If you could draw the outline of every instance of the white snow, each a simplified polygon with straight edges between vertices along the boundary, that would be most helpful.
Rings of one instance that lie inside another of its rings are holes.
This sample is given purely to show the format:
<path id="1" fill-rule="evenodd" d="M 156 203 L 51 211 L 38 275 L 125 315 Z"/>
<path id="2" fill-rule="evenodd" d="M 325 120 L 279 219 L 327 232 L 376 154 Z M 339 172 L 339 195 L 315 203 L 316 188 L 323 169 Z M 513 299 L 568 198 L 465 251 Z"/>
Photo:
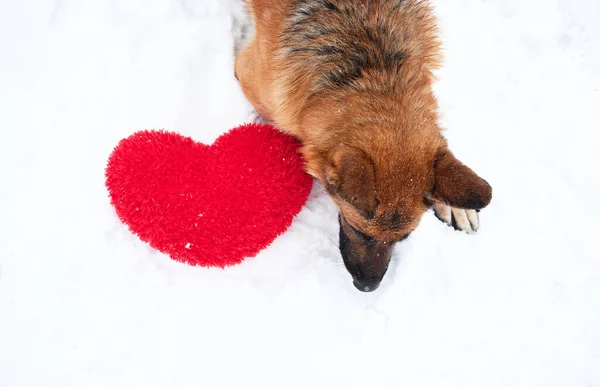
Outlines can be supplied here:
<path id="1" fill-rule="evenodd" d="M 6 0 L 0 4 L 0 386 L 112 386 L 522 386 L 600 387 L 600 254 L 597 250 L 600 218 L 598 170 L 600 87 L 600 3 L 596 0 L 435 0 L 447 58 L 436 89 L 440 100 L 442 121 L 455 154 L 494 185 L 494 203 L 481 213 L 481 231 L 474 236 L 454 232 L 428 213 L 410 240 L 397 248 L 388 276 L 377 291 L 366 295 L 355 290 L 336 249 L 337 229 L 336 211 L 328 197 L 317 188 L 289 231 L 258 256 L 228 270 L 193 268 L 177 263 L 141 243 L 118 222 L 107 199 L 103 174 L 107 156 L 120 139 L 142 128 L 169 128 L 208 144 L 225 131 L 254 117 L 233 76 L 233 16 L 240 17 L 239 0 Z"/>

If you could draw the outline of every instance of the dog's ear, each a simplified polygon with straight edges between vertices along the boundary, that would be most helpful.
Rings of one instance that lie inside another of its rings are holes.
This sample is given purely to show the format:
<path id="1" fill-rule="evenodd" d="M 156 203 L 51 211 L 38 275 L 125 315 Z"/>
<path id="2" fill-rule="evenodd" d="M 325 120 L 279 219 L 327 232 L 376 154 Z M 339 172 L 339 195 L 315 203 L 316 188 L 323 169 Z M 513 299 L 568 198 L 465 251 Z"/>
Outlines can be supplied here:
<path id="1" fill-rule="evenodd" d="M 492 196 L 492 188 L 487 182 L 454 157 L 454 155 L 445 147 L 438 152 L 435 164 L 435 184 L 434 189 L 429 198 L 436 201 L 440 201 L 454 207 L 465 209 L 479 210 L 485 207 L 490 203 Z"/>
<path id="2" fill-rule="evenodd" d="M 375 177 L 373 164 L 367 156 L 360 150 L 344 146 L 339 146 L 331 155 L 329 161 L 325 167 L 324 180 L 324 186 L 329 193 L 338 197 L 353 206 L 363 218 L 370 219 L 374 217 L 377 205 L 375 189 Z"/>

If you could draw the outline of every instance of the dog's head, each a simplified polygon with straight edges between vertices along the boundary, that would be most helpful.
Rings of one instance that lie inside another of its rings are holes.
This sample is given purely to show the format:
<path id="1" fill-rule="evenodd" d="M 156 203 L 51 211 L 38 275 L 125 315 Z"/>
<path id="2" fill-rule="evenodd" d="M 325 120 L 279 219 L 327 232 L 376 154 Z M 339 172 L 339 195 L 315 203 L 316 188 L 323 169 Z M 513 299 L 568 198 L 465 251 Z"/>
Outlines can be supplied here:
<path id="1" fill-rule="evenodd" d="M 340 144 L 332 148 L 324 158 L 317 176 L 339 209 L 340 237 L 340 250 L 345 266 L 352 276 L 355 286 L 362 291 L 373 291 L 378 287 L 387 270 L 394 245 L 403 240 L 416 228 L 422 216 L 436 200 L 454 207 L 477 210 L 487 206 L 491 199 L 491 188 L 488 183 L 455 158 L 440 135 L 439 139 L 406 144 L 391 152 L 389 146 L 378 147 Z"/>

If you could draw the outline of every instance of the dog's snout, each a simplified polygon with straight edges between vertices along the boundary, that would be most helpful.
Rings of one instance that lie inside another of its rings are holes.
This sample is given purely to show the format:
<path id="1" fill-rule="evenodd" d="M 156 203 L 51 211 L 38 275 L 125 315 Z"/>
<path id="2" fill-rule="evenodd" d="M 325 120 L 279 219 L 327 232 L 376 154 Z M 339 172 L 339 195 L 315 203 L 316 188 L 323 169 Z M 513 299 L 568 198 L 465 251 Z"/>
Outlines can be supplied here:
<path id="1" fill-rule="evenodd" d="M 363 281 L 355 279 L 354 280 L 354 285 L 359 291 L 364 292 L 370 292 L 374 291 L 379 287 L 381 280 Z"/>
<path id="2" fill-rule="evenodd" d="M 340 215 L 340 250 L 345 267 L 352 276 L 354 285 L 360 292 L 371 292 L 376 290 L 379 286 L 388 268 L 394 243 L 388 243 L 377 240 L 373 238 L 367 240 L 365 236 L 351 226 Z"/>

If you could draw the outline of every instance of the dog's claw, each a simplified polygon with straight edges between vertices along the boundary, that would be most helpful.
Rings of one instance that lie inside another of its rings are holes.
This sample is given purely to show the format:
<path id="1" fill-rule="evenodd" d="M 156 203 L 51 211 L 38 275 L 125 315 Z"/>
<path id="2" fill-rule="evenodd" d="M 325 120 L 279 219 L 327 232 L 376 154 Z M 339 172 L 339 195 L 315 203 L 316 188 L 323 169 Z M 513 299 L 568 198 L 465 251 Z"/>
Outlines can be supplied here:
<path id="1" fill-rule="evenodd" d="M 438 202 L 433 205 L 434 213 L 439 220 L 451 226 L 456 230 L 465 232 L 470 234 L 478 231 L 480 225 L 478 212 L 475 210 L 468 210 L 457 208 Z"/>

